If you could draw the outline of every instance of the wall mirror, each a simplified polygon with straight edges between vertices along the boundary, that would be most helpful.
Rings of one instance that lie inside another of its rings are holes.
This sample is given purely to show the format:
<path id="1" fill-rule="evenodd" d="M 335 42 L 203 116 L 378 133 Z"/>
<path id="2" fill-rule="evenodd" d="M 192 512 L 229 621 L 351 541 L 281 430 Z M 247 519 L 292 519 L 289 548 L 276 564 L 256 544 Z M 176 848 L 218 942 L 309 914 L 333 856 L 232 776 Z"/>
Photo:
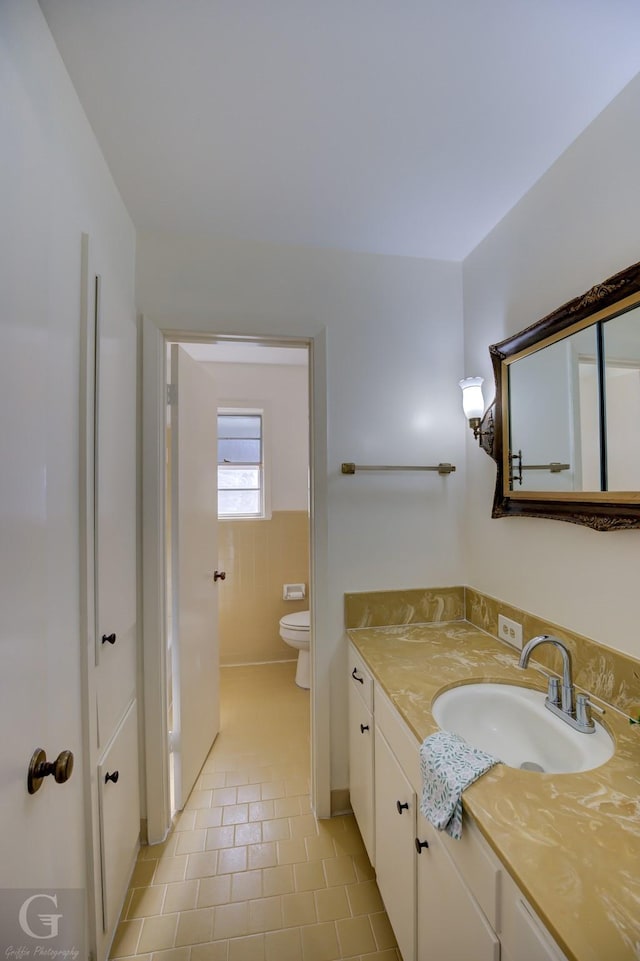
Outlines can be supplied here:
<path id="1" fill-rule="evenodd" d="M 490 347 L 496 384 L 495 425 L 493 456 L 497 463 L 497 479 L 492 516 L 533 516 L 564 520 L 602 530 L 640 527 L 640 264 L 636 264 L 599 284 L 516 335 Z"/>

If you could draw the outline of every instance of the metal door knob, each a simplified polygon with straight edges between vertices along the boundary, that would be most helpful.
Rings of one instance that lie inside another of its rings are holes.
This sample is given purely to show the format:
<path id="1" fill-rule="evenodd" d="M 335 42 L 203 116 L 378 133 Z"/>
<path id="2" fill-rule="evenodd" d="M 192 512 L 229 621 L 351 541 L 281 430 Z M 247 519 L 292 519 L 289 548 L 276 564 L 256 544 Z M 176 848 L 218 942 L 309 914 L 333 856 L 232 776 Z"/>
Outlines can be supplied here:
<path id="1" fill-rule="evenodd" d="M 119 772 L 120 771 L 116 770 L 112 773 L 106 773 L 104 778 L 105 784 L 109 782 L 117 783 L 119 778 Z"/>
<path id="2" fill-rule="evenodd" d="M 399 799 L 396 802 L 397 813 L 401 815 L 403 812 L 403 810 L 408 810 L 410 805 L 406 802 L 402 803 Z"/>
<path id="3" fill-rule="evenodd" d="M 415 840 L 415 845 L 417 853 L 421 854 L 423 848 L 429 848 L 429 842 L 425 840 L 426 841 L 420 841 L 420 839 L 416 837 Z"/>
<path id="4" fill-rule="evenodd" d="M 217 571 L 217 569 L 214 573 L 213 578 L 214 582 L 217 582 L 219 580 L 225 580 L 226 578 L 226 572 L 224 571 Z"/>
<path id="5" fill-rule="evenodd" d="M 56 783 L 65 783 L 71 776 L 73 770 L 74 758 L 71 750 L 65 750 L 60 753 L 55 761 L 48 763 L 44 749 L 38 748 L 34 752 L 29 763 L 27 783 L 29 793 L 33 794 L 38 791 L 45 777 L 53 774 Z"/>
<path id="6" fill-rule="evenodd" d="M 112 633 L 108 635 L 103 634 L 101 639 L 103 644 L 106 643 L 113 645 L 115 644 L 117 637 L 116 633 Z"/>

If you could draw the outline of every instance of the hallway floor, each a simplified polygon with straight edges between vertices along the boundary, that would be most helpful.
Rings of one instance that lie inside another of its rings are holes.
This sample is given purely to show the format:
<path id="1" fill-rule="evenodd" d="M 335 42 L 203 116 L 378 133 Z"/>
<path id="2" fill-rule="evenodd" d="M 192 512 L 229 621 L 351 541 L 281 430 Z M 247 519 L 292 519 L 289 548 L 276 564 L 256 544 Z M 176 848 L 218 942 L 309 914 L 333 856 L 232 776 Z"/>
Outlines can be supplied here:
<path id="1" fill-rule="evenodd" d="M 311 812 L 309 800 L 309 692 L 295 687 L 295 661 L 281 664 L 228 668 L 221 670 L 221 730 L 188 801 L 166 843 L 141 849 L 110 956 L 140 961 L 262 961 L 399 961 L 400 957 L 357 826 L 351 814 L 319 822 Z"/>

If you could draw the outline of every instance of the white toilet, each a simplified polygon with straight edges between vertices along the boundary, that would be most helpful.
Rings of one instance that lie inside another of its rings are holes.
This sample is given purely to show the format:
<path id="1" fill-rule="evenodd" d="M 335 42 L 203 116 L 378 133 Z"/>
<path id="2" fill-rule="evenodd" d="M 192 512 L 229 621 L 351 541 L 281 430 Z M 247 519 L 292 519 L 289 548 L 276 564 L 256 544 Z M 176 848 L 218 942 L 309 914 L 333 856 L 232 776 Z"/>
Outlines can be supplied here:
<path id="1" fill-rule="evenodd" d="M 310 642 L 310 613 L 309 610 L 287 614 L 281 618 L 279 624 L 281 638 L 288 644 L 299 651 L 295 681 L 298 686 L 305 689 L 310 689 L 310 656 L 309 652 Z"/>

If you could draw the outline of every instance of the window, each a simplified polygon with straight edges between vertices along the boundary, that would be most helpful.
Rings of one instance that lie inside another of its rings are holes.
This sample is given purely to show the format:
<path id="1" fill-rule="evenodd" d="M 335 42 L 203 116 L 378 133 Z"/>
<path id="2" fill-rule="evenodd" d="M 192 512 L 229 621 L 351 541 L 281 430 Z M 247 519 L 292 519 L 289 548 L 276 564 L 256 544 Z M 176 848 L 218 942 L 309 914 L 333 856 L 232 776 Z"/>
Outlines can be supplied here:
<path id="1" fill-rule="evenodd" d="M 245 411 L 235 412 L 226 411 L 218 413 L 218 517 L 264 517 L 264 505 L 263 413 Z"/>

